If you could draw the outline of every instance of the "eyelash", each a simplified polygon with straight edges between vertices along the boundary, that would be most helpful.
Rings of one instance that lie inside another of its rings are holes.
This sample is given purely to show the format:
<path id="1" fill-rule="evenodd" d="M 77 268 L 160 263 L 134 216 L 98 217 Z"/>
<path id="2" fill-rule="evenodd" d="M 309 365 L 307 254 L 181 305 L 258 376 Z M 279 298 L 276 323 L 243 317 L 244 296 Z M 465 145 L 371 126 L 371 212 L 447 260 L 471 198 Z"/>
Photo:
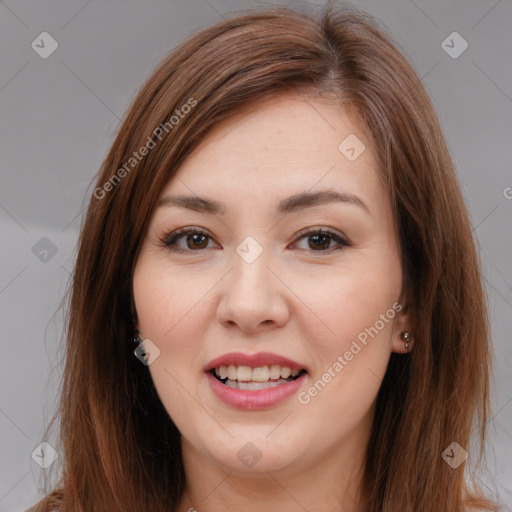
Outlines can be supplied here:
<path id="1" fill-rule="evenodd" d="M 198 234 L 213 240 L 213 238 L 205 231 L 199 228 L 185 227 L 163 235 L 162 237 L 158 237 L 162 246 L 173 252 L 184 253 L 200 252 L 205 249 L 192 250 L 188 249 L 184 249 L 177 247 L 176 242 L 181 238 L 187 235 Z M 308 228 L 300 231 L 297 235 L 297 241 L 301 240 L 301 239 L 318 235 L 326 236 L 338 243 L 338 246 L 332 247 L 330 249 L 322 250 L 305 249 L 310 252 L 327 254 L 348 247 L 352 247 L 353 244 L 333 231 L 323 228 Z"/>

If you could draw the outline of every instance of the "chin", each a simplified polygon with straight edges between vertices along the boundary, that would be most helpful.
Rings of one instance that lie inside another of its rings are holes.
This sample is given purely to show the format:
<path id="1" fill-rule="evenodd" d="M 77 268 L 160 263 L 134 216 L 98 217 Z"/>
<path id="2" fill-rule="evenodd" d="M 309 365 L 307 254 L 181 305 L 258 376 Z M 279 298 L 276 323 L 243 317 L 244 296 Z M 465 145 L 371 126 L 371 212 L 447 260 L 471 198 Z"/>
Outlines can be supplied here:
<path id="1" fill-rule="evenodd" d="M 227 428 L 233 437 L 227 434 L 220 439 L 210 437 L 204 442 L 202 451 L 211 459 L 231 472 L 240 473 L 257 473 L 285 471 L 295 467 L 298 460 L 305 455 L 296 449 L 304 444 L 283 430 L 283 434 L 287 434 L 282 440 L 277 437 L 273 440 L 269 434 L 273 429 L 268 427 L 256 429 L 245 425 L 240 427 L 243 433 L 238 436 L 234 428 Z"/>

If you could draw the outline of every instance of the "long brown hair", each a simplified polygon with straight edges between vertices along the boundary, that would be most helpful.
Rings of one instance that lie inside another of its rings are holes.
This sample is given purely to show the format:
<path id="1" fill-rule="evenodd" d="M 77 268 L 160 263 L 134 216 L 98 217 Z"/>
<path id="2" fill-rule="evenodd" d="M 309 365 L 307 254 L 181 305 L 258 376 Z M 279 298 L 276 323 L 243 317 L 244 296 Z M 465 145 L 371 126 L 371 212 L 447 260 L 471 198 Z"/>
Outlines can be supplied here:
<path id="1" fill-rule="evenodd" d="M 486 426 L 490 416 L 491 343 L 479 261 L 466 208 L 440 125 L 421 80 L 388 34 L 370 15 L 353 7 L 333 7 L 332 2 L 317 15 L 280 8 L 247 11 L 195 33 L 164 59 L 138 93 L 100 170 L 81 232 L 69 303 L 65 365 L 59 409 L 62 468 L 61 479 L 53 492 L 37 505 L 40 510 L 131 512 L 175 510 L 185 486 L 179 433 L 160 401 L 147 368 L 134 357 L 132 338 L 132 273 L 157 197 L 184 160 L 218 122 L 237 113 L 241 107 L 291 91 L 314 98 L 325 97 L 356 108 L 364 128 L 375 145 L 383 179 L 388 186 L 401 248 L 403 276 L 402 300 L 409 312 L 415 339 L 414 351 L 406 356 L 393 353 L 377 399 L 376 412 L 367 453 L 363 487 L 368 512 L 462 512 L 468 505 L 497 510 L 482 494 L 476 479 L 484 453 Z M 453 441 L 473 454 L 472 442 L 478 444 L 475 458 L 453 469 L 441 455 Z M 479 421 L 472 432 L 474 413 Z"/>

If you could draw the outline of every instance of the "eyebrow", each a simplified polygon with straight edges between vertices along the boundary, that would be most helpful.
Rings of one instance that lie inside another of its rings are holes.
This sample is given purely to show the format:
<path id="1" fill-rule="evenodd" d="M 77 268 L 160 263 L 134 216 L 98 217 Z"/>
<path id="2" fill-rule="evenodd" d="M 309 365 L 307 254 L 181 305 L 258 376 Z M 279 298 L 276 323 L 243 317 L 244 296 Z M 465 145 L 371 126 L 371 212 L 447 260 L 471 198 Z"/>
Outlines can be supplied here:
<path id="1" fill-rule="evenodd" d="M 347 203 L 359 206 L 368 213 L 370 212 L 367 206 L 359 197 L 352 194 L 329 190 L 300 193 L 280 201 L 276 210 L 276 214 L 287 214 L 292 212 L 319 205 L 337 202 Z M 173 206 L 190 209 L 195 211 L 217 215 L 218 214 L 223 215 L 226 211 L 226 205 L 224 202 L 197 196 L 179 195 L 177 196 L 167 196 L 158 200 L 156 207 L 171 207 Z"/>

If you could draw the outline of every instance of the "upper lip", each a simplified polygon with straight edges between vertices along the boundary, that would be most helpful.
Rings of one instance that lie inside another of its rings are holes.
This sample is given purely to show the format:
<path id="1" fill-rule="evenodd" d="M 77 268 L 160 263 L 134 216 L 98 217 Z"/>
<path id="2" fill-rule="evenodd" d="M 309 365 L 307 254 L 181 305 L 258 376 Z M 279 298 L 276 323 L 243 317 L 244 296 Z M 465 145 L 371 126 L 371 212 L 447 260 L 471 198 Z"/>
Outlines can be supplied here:
<path id="1" fill-rule="evenodd" d="M 268 365 L 268 366 L 277 365 L 288 367 L 292 370 L 299 370 L 306 369 L 305 366 L 284 356 L 268 352 L 262 352 L 254 354 L 248 354 L 240 352 L 231 352 L 233 353 L 228 353 L 214 359 L 207 364 L 205 368 L 206 373 L 221 366 L 227 366 L 231 365 L 240 366 L 249 366 L 253 368 Z"/>

